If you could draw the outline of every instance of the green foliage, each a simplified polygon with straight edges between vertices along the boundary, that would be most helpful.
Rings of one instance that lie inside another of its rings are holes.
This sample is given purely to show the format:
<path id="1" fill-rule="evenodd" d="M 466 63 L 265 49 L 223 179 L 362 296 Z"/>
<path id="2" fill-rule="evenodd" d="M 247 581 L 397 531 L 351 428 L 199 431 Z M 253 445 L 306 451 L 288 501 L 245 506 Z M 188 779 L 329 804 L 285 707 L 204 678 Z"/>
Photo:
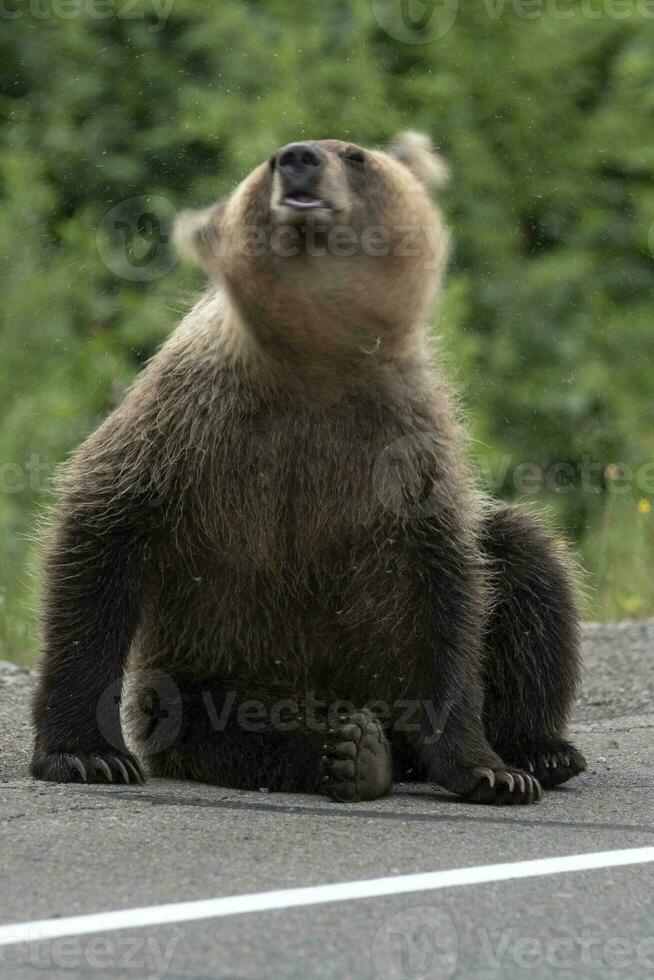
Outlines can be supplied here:
<path id="1" fill-rule="evenodd" d="M 153 195 L 153 209 L 165 226 L 172 208 L 205 205 L 230 188 L 279 144 L 301 137 L 342 136 L 364 144 L 382 143 L 401 127 L 427 130 L 449 158 L 455 179 L 442 202 L 454 231 L 455 250 L 447 293 L 436 325 L 451 370 L 464 391 L 483 477 L 498 493 L 548 505 L 590 565 L 593 616 L 654 613 L 654 592 L 643 580 L 654 551 L 652 516 L 641 502 L 654 496 L 642 472 L 654 449 L 654 390 L 651 383 L 654 348 L 654 145 L 649 137 L 654 125 L 654 22 L 646 4 L 618 5 L 592 0 L 554 6 L 481 0 L 461 4 L 451 30 L 429 43 L 405 43 L 388 36 L 373 15 L 379 2 L 334 0 L 298 6 L 295 0 L 176 0 L 171 4 L 94 6 L 91 0 L 76 7 L 4 3 L 6 23 L 0 35 L 0 235 L 2 332 L 0 336 L 0 603 L 0 657 L 31 658 L 35 644 L 32 527 L 54 465 L 98 422 L 187 306 L 201 279 L 178 266 L 154 279 L 124 278 L 111 269 L 112 237 L 103 220 L 111 208 L 140 195 Z M 611 464 L 632 468 L 630 490 L 618 496 L 608 493 L 605 471 Z M 573 485 L 558 488 L 549 475 L 560 462 L 573 467 Z M 579 474 L 586 463 L 594 469 L 591 490 Z M 520 476 L 526 463 L 531 465 L 529 487 Z M 164 247 L 161 270 L 172 264 Z"/>

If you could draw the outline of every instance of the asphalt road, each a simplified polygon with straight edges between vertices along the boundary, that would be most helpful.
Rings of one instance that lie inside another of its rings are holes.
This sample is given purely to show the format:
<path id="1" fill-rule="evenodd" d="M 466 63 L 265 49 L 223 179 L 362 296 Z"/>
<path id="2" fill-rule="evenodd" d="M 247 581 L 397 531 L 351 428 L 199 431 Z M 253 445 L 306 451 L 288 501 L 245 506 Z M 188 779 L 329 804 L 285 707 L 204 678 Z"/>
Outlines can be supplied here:
<path id="1" fill-rule="evenodd" d="M 572 733 L 589 760 L 589 771 L 566 787 L 548 793 L 541 804 L 520 809 L 464 805 L 436 789 L 403 784 L 392 798 L 368 804 L 338 805 L 321 798 L 238 792 L 196 784 L 151 780 L 143 787 L 65 786 L 36 783 L 26 776 L 30 740 L 27 705 L 34 678 L 28 672 L 0 665 L 0 925 L 168 903 L 591 852 L 654 846 L 654 621 L 586 628 L 584 688 L 576 709 Z M 654 862 L 634 866 L 600 869 L 236 915 L 0 946 L 0 976 L 17 979 L 86 977 L 251 978 L 357 978 L 568 978 L 654 978 Z"/>

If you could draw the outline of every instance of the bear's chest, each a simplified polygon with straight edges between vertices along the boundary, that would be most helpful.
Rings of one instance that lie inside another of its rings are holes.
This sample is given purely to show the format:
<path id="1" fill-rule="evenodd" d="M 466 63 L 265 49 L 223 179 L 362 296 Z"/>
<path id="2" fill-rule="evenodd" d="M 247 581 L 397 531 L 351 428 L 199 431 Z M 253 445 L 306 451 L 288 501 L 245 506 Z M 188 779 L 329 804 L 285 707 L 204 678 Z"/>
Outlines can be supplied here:
<path id="1" fill-rule="evenodd" d="M 369 528 L 383 517 L 384 509 L 376 478 L 378 462 L 383 453 L 385 437 L 379 429 L 373 433 L 344 412 L 320 417 L 273 413 L 259 413 L 224 425 L 196 457 L 189 446 L 187 471 L 177 483 L 174 521 L 184 532 L 176 535 L 176 541 L 193 552 L 195 558 L 225 562 L 232 566 L 296 574 L 310 562 L 334 560 L 347 551 L 348 543 L 366 534 Z"/>

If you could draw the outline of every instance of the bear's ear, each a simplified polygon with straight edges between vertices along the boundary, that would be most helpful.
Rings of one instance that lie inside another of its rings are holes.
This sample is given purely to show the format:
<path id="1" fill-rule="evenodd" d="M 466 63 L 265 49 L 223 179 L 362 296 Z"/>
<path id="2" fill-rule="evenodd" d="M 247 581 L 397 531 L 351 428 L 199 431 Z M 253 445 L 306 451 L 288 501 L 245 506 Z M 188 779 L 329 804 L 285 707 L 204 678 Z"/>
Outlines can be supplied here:
<path id="1" fill-rule="evenodd" d="M 220 253 L 220 224 L 227 202 L 222 200 L 205 209 L 196 211 L 192 210 L 181 211 L 178 215 L 173 228 L 173 242 L 177 250 L 182 257 L 204 269 L 207 273 L 216 272 Z"/>
<path id="2" fill-rule="evenodd" d="M 449 181 L 450 174 L 448 166 L 442 157 L 434 151 L 429 136 L 416 132 L 408 131 L 399 134 L 392 140 L 388 149 L 389 154 L 402 163 L 421 181 L 427 186 L 438 188 L 444 187 Z"/>

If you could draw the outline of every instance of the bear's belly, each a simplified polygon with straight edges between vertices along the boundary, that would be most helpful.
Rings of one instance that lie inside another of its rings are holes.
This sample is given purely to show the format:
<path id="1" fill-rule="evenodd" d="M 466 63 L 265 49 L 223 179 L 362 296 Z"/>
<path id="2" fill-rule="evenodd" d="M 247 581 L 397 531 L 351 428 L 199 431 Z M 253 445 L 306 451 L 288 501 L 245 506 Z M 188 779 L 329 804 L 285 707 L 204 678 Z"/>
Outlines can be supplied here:
<path id="1" fill-rule="evenodd" d="M 294 562 L 262 568 L 206 557 L 203 566 L 197 559 L 191 567 L 170 564 L 152 583 L 133 651 L 133 666 L 159 670 L 175 678 L 229 681 L 243 693 L 264 691 L 329 693 L 335 697 L 357 698 L 388 697 L 391 688 L 403 686 L 404 667 L 397 663 L 390 645 L 402 640 L 396 629 L 389 644 L 379 644 L 380 623 L 392 624 L 391 616 L 404 617 L 398 597 L 411 591 L 401 588 L 402 572 L 394 563 L 392 582 L 384 565 L 362 569 L 360 547 L 325 549 L 319 560 L 307 563 Z"/>

